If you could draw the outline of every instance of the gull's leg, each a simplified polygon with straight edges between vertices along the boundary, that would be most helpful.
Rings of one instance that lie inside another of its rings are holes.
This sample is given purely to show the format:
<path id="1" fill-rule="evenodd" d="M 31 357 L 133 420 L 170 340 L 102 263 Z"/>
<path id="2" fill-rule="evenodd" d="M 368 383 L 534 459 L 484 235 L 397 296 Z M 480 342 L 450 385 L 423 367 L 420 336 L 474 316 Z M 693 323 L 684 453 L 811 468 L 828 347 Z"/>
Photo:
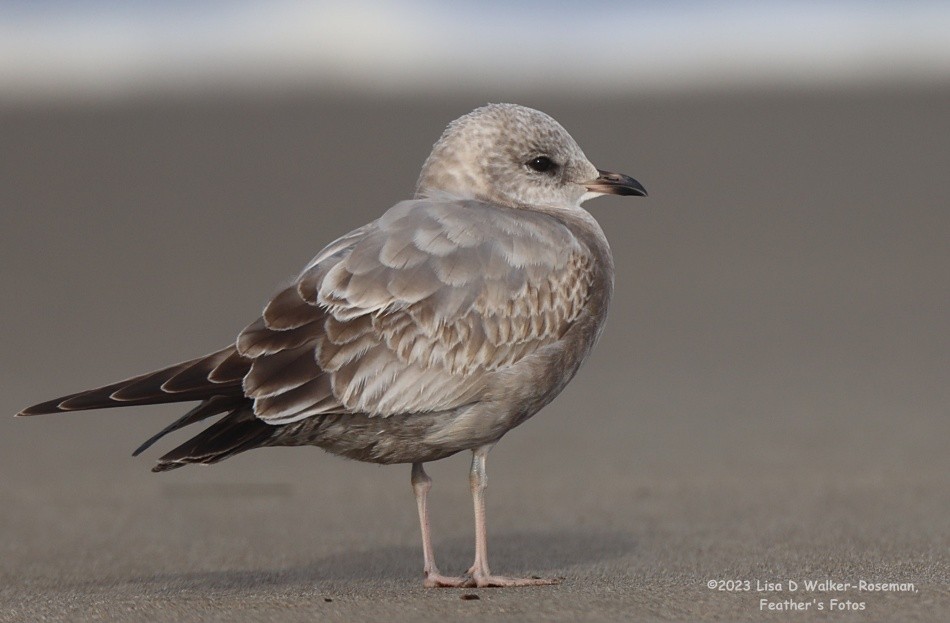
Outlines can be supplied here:
<path id="1" fill-rule="evenodd" d="M 436 565 L 432 544 L 429 518 L 427 504 L 427 495 L 431 487 L 432 479 L 426 474 L 422 463 L 414 463 L 412 467 L 411 482 L 417 503 L 422 536 L 424 560 L 424 587 L 459 587 L 467 582 L 469 578 L 457 577 L 449 577 L 441 575 Z"/>
<path id="2" fill-rule="evenodd" d="M 473 458 L 470 475 L 470 483 L 473 496 L 476 537 L 476 543 L 475 562 L 469 570 L 471 581 L 468 586 L 485 587 L 533 586 L 555 584 L 559 583 L 560 579 L 532 578 L 514 578 L 492 575 L 488 564 L 486 518 L 485 509 L 485 497 L 484 493 L 487 486 L 486 457 L 492 446 L 488 445 L 473 450 Z"/>

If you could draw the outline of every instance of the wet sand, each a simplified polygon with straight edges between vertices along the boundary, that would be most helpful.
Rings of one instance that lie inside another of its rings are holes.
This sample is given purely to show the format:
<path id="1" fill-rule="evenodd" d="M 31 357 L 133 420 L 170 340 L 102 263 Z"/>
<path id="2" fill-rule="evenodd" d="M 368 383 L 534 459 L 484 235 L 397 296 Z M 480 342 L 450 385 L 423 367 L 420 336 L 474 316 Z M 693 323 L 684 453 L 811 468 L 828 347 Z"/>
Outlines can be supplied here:
<path id="1" fill-rule="evenodd" d="M 382 467 L 348 462 L 311 448 L 255 450 L 213 467 L 149 473 L 156 451 L 132 460 L 129 452 L 183 410 L 173 406 L 0 420 L 0 621 L 73 620 L 170 621 L 731 620 L 933 621 L 950 613 L 950 280 L 950 112 L 950 89 L 892 91 L 745 93 L 584 101 L 541 96 L 518 98 L 559 118 L 598 166 L 635 175 L 651 191 L 649 200 L 606 198 L 587 204 L 610 238 L 617 266 L 616 294 L 605 336 L 585 368 L 557 401 L 499 443 L 489 459 L 488 523 L 493 571 L 565 577 L 558 587 L 509 590 L 423 590 L 421 550 L 407 466 Z M 3 303 L 0 413 L 212 351 L 233 338 L 278 287 L 329 241 L 410 195 L 419 167 L 445 123 L 484 101 L 458 98 L 364 100 L 298 95 L 281 97 L 60 106 L 0 111 L 0 261 Z M 432 465 L 434 541 L 442 570 L 459 573 L 471 563 L 473 544 L 466 455 Z M 913 583 L 917 592 L 790 591 L 788 581 Z M 804 611 L 762 611 L 761 601 L 815 602 Z M 749 590 L 710 590 L 709 580 L 749 580 Z M 827 613 L 832 599 L 864 604 L 864 610 Z M 757 590 L 756 583 L 781 583 L 784 590 Z"/>

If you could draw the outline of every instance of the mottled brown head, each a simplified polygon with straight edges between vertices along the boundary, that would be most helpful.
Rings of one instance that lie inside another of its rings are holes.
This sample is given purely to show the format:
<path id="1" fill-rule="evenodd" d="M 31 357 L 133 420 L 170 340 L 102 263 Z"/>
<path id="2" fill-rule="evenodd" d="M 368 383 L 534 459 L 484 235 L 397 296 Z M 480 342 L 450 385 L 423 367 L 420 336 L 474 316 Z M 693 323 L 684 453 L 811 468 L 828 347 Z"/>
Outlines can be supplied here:
<path id="1" fill-rule="evenodd" d="M 488 104 L 450 123 L 425 162 L 416 189 L 417 197 L 443 193 L 465 198 L 474 198 L 497 204 L 523 208 L 542 206 L 570 208 L 578 206 L 584 200 L 606 193 L 646 195 L 644 189 L 632 178 L 600 171 L 590 163 L 577 143 L 559 123 L 545 113 L 513 104 Z M 605 179 L 604 175 L 614 175 L 612 180 Z"/>

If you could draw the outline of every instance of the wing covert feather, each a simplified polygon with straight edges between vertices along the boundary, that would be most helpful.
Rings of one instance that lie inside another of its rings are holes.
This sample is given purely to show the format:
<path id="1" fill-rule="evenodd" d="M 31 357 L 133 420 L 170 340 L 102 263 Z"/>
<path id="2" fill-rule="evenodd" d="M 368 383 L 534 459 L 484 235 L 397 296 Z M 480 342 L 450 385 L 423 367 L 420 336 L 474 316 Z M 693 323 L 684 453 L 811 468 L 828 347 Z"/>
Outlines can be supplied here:
<path id="1" fill-rule="evenodd" d="M 244 381 L 245 393 L 255 400 L 255 414 L 268 423 L 286 423 L 321 413 L 357 412 L 380 416 L 450 409 L 478 399 L 490 372 L 509 366 L 543 346 L 560 339 L 585 308 L 593 279 L 590 255 L 564 224 L 545 214 L 499 207 L 477 201 L 442 198 L 400 202 L 376 221 L 337 240 L 318 255 L 290 286 L 280 291 L 267 306 L 261 319 L 247 328 L 237 340 L 238 351 L 254 361 Z"/>

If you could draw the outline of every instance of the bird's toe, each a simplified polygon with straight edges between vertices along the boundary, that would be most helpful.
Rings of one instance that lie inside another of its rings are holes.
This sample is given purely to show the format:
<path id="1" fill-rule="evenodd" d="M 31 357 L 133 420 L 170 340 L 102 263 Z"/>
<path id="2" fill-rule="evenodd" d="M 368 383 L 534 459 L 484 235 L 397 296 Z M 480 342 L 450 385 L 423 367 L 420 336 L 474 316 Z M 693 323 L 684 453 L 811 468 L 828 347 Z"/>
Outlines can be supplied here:
<path id="1" fill-rule="evenodd" d="M 460 577 L 450 576 L 445 576 L 439 573 L 427 573 L 424 582 L 424 587 L 429 588 L 451 588 L 474 587 L 475 585 L 473 578 L 465 576 Z"/>
<path id="2" fill-rule="evenodd" d="M 560 578 L 542 578 L 538 577 L 522 578 L 516 578 L 504 576 L 490 575 L 477 575 L 473 577 L 475 582 L 475 586 L 479 588 L 504 587 L 520 587 L 535 586 L 554 585 L 558 584 L 563 580 Z"/>

